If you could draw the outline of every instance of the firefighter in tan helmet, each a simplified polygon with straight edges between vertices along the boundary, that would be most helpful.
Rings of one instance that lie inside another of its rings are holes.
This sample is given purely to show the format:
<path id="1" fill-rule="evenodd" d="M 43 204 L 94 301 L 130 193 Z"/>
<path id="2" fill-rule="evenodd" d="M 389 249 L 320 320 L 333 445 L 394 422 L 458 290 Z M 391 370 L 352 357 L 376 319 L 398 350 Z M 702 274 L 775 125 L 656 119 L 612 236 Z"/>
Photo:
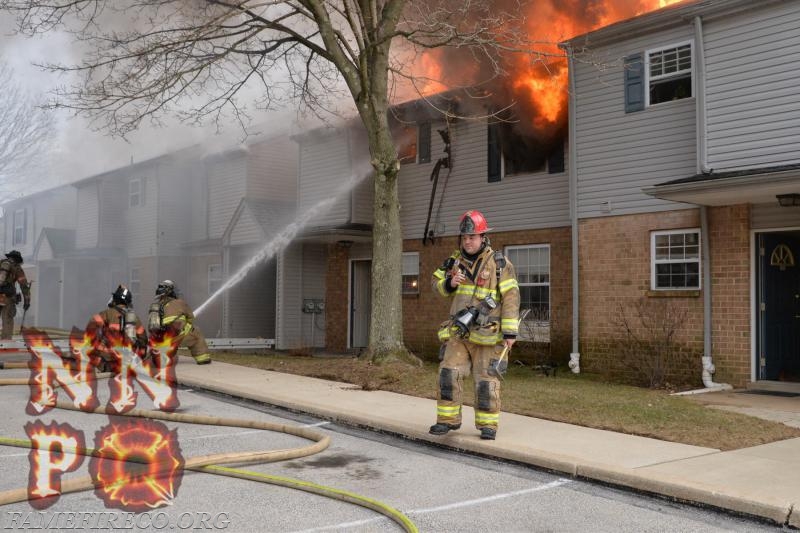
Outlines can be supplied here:
<path id="1" fill-rule="evenodd" d="M 7 339 L 12 338 L 17 303 L 19 302 L 16 290 L 16 283 L 20 287 L 23 300 L 23 308 L 26 312 L 29 308 L 31 300 L 30 285 L 22 268 L 23 259 L 19 251 L 13 250 L 5 254 L 6 258 L 0 261 L 0 316 L 2 320 L 2 331 L 0 338 Z"/>
<path id="2" fill-rule="evenodd" d="M 156 298 L 149 308 L 148 315 L 148 328 L 151 332 L 160 331 L 170 328 L 174 330 L 177 335 L 177 343 L 186 345 L 197 364 L 211 364 L 211 357 L 203 334 L 193 323 L 195 317 L 191 309 L 185 301 L 178 297 L 174 283 L 170 280 L 164 280 L 158 284 L 156 291 Z"/>
<path id="3" fill-rule="evenodd" d="M 520 299 L 519 289 L 513 266 L 502 253 L 493 251 L 485 234 L 491 231 L 482 213 L 472 210 L 463 214 L 460 220 L 460 247 L 433 273 L 432 282 L 434 291 L 451 300 L 450 319 L 441 325 L 438 334 L 444 350 L 438 376 L 437 421 L 430 429 L 430 434 L 441 435 L 460 428 L 462 420 L 463 378 L 472 371 L 475 384 L 475 426 L 480 432 L 480 439 L 495 440 L 500 410 L 500 377 L 507 363 L 503 349 L 510 349 L 517 337 Z"/>
<path id="4" fill-rule="evenodd" d="M 106 309 L 95 314 L 86 326 L 86 333 L 98 341 L 99 348 L 97 352 L 100 360 L 96 370 L 100 372 L 119 372 L 120 362 L 115 354 L 113 343 L 116 336 L 121 340 L 124 335 L 130 343 L 132 347 L 144 360 L 147 356 L 147 350 L 148 342 L 144 327 L 132 307 L 132 293 L 125 285 L 119 285 L 113 293 Z"/>

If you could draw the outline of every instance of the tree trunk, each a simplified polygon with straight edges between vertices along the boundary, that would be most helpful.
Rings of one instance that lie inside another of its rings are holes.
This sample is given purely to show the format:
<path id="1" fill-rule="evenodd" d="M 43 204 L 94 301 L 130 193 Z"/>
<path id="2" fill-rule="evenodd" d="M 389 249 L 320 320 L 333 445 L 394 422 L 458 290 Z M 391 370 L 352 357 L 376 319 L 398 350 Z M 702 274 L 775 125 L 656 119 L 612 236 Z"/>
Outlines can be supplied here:
<path id="1" fill-rule="evenodd" d="M 373 208 L 374 212 L 372 236 L 373 242 L 371 285 L 371 313 L 369 346 L 364 356 L 375 362 L 381 362 L 399 360 L 419 365 L 421 361 L 407 351 L 403 343 L 402 274 L 402 238 L 398 184 L 399 163 L 394 142 L 388 124 L 388 104 L 385 99 L 377 98 L 372 101 L 366 116 L 362 114 L 367 130 L 373 167 L 375 171 Z"/>

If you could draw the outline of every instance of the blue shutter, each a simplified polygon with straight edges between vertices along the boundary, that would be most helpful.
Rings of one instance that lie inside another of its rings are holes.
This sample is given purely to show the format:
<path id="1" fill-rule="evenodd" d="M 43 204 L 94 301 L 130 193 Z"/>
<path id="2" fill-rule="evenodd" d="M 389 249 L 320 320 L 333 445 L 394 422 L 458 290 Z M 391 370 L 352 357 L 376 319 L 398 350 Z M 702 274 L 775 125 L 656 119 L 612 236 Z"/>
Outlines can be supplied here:
<path id="1" fill-rule="evenodd" d="M 627 113 L 644 110 L 644 84 L 643 53 L 638 53 L 624 58 L 625 94 L 625 112 Z"/>
<path id="2" fill-rule="evenodd" d="M 501 181 L 501 160 L 502 154 L 500 145 L 499 126 L 498 124 L 489 124 L 488 127 L 488 182 L 497 182 Z"/>
<path id="3" fill-rule="evenodd" d="M 431 122 L 423 122 L 418 125 L 418 163 L 427 163 L 431 161 Z"/>

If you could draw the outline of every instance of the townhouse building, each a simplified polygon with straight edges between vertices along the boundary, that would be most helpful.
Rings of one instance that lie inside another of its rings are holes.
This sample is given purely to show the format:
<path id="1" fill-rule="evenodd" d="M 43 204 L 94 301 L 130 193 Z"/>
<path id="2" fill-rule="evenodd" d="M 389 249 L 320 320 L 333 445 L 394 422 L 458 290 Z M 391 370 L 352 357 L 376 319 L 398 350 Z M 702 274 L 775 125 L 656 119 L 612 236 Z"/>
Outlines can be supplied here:
<path id="1" fill-rule="evenodd" d="M 752 381 L 776 382 L 800 381 L 800 330 L 797 326 L 800 280 L 796 264 L 800 208 L 796 207 L 800 182 L 800 107 L 795 86 L 800 63 L 797 29 L 800 18 L 800 1 L 702 1 L 679 4 L 597 30 L 562 43 L 571 56 L 570 176 L 573 188 L 578 259 L 579 338 L 582 366 L 594 370 L 618 367 L 611 341 L 616 332 L 610 309 L 634 306 L 637 301 L 664 299 L 688 314 L 678 337 L 689 352 L 712 357 L 716 368 L 715 380 L 740 386 Z"/>
<path id="2" fill-rule="evenodd" d="M 64 305 L 63 281 L 65 273 L 64 269 L 63 254 L 73 245 L 75 233 L 75 211 L 77 195 L 75 189 L 67 186 L 41 191 L 3 204 L 4 217 L 3 232 L 4 252 L 16 249 L 20 252 L 24 260 L 23 268 L 29 281 L 33 283 L 31 307 L 26 316 L 26 325 L 32 325 L 56 320 Z"/>

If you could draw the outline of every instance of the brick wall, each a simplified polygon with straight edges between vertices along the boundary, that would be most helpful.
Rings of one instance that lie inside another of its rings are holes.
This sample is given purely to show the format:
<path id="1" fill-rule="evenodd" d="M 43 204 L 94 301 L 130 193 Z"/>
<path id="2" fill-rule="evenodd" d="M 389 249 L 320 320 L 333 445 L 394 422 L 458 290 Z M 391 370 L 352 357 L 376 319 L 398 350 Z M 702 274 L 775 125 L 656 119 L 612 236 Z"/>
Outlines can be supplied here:
<path id="1" fill-rule="evenodd" d="M 714 382 L 725 382 L 741 386 L 751 380 L 751 332 L 750 325 L 752 304 L 750 290 L 750 209 L 749 204 L 729 207 L 709 208 L 709 241 L 713 284 L 712 295 L 712 352 L 716 371 Z"/>
<path id="2" fill-rule="evenodd" d="M 348 319 L 349 281 L 348 277 L 349 265 L 349 249 L 331 243 L 326 250 L 328 255 L 325 287 L 326 291 L 325 300 L 326 304 L 325 315 L 326 325 L 325 332 L 327 349 L 336 352 L 343 352 L 347 350 L 348 330 Z"/>
<path id="3" fill-rule="evenodd" d="M 448 318 L 450 301 L 433 292 L 430 285 L 431 275 L 458 246 L 456 237 L 445 237 L 423 246 L 419 239 L 409 239 L 404 242 L 404 252 L 418 252 L 420 264 L 419 294 L 403 296 L 404 311 L 403 316 L 404 340 L 409 349 L 426 358 L 433 359 L 438 354 L 439 344 L 436 334 L 439 324 Z M 556 228 L 551 229 L 496 233 L 490 234 L 492 247 L 498 249 L 511 245 L 549 244 L 551 269 L 551 311 L 555 328 L 560 331 L 551 335 L 560 338 L 568 336 L 571 323 L 571 271 L 570 228 Z M 349 250 L 333 245 L 329 249 L 329 257 L 326 284 L 327 318 L 327 348 L 336 351 L 345 351 L 347 344 L 347 307 L 349 282 L 343 285 L 340 280 L 347 280 Z"/>
<path id="4" fill-rule="evenodd" d="M 684 291 L 675 293 L 650 291 L 650 240 L 652 231 L 700 228 L 700 214 L 697 209 L 581 220 L 579 230 L 580 252 L 580 337 L 581 365 L 584 370 L 635 380 L 634 372 L 622 362 L 615 343 L 620 333 L 618 318 L 622 312 L 631 317 L 639 299 L 668 298 L 670 304 L 686 310 L 687 314 L 684 326 L 676 338 L 685 356 L 669 372 L 671 380 L 699 383 L 701 370 L 700 356 L 703 350 L 703 291 Z M 749 379 L 750 358 L 749 299 L 749 209 L 745 206 L 709 208 L 709 239 L 713 286 L 712 324 L 714 342 L 712 352 L 717 369 L 715 380 L 741 385 Z"/>

